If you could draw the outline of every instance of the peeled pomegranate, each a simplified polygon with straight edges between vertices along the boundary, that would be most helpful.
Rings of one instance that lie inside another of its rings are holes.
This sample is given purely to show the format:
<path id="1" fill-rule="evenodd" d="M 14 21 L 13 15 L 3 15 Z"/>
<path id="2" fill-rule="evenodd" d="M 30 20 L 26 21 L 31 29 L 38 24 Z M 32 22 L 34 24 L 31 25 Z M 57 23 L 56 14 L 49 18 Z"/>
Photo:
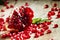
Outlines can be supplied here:
<path id="1" fill-rule="evenodd" d="M 9 25 L 8 24 L 8 28 L 19 29 L 17 30 L 22 31 L 24 29 L 24 25 L 27 26 L 31 24 L 32 23 L 32 19 L 34 15 L 33 14 L 33 10 L 32 12 L 31 8 L 27 7 L 25 8 L 20 8 L 18 12 L 16 11 L 18 10 L 14 10 L 14 11 L 11 17 L 9 17 L 6 19 L 6 23 L 7 21 Z"/>

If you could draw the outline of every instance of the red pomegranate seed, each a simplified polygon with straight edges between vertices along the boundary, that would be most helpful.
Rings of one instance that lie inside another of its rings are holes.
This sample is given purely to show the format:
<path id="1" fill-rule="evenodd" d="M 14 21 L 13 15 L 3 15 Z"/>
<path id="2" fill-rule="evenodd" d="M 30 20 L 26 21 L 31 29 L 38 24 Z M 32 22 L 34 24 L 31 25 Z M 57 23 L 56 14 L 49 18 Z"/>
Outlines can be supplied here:
<path id="1" fill-rule="evenodd" d="M 17 33 L 13 33 L 13 36 L 17 35 L 15 34 Z"/>
<path id="2" fill-rule="evenodd" d="M 37 31 L 34 27 L 32 30 L 32 33 L 36 33 Z"/>
<path id="3" fill-rule="evenodd" d="M 0 18 L 0 25 L 3 25 L 4 23 L 4 19 L 2 18 Z"/>
<path id="4" fill-rule="evenodd" d="M 54 8 L 51 8 L 51 11 L 54 11 Z"/>
<path id="5" fill-rule="evenodd" d="M 15 38 L 12 36 L 11 39 L 12 40 Z"/>
<path id="6" fill-rule="evenodd" d="M 20 37 L 16 37 L 16 40 L 21 40 Z"/>
<path id="7" fill-rule="evenodd" d="M 60 18 L 60 15 L 57 15 L 56 19 Z"/>
<path id="8" fill-rule="evenodd" d="M 54 2 L 53 7 L 57 7 L 57 3 L 55 3 Z"/>
<path id="9" fill-rule="evenodd" d="M 10 18 L 8 16 L 6 19 L 6 22 L 9 22 Z"/>
<path id="10" fill-rule="evenodd" d="M 58 26 L 58 24 L 54 24 L 54 27 L 52 28 L 57 28 Z"/>
<path id="11" fill-rule="evenodd" d="M 7 30 L 5 26 L 2 26 L 1 32 L 2 31 L 6 31 Z"/>
<path id="12" fill-rule="evenodd" d="M 4 19 L 2 18 L 0 18 L 0 22 L 4 22 Z"/>
<path id="13" fill-rule="evenodd" d="M 60 8 L 58 8 L 58 11 L 60 11 Z"/>
<path id="14" fill-rule="evenodd" d="M 46 30 L 50 27 L 47 26 L 42 28 L 44 29 L 45 30 Z"/>
<path id="15" fill-rule="evenodd" d="M 51 32 L 51 30 L 47 30 L 47 34 L 50 34 Z"/>
<path id="16" fill-rule="evenodd" d="M 26 1 L 25 6 L 29 6 L 29 5 Z"/>
<path id="17" fill-rule="evenodd" d="M 43 36 L 44 34 L 44 32 L 40 32 L 40 36 Z"/>
<path id="18" fill-rule="evenodd" d="M 51 20 L 52 18 L 53 17 L 48 17 L 48 20 Z"/>
<path id="19" fill-rule="evenodd" d="M 6 8 L 7 9 L 11 8 L 7 5 Z"/>
<path id="20" fill-rule="evenodd" d="M 47 15 L 49 17 L 56 15 L 55 14 L 55 12 L 53 11 L 49 11 Z"/>
<path id="21" fill-rule="evenodd" d="M 6 34 L 2 34 L 1 38 L 6 38 L 8 36 Z"/>
<path id="22" fill-rule="evenodd" d="M 0 32 L 2 28 L 2 25 L 0 25 Z"/>
<path id="23" fill-rule="evenodd" d="M 49 6 L 47 4 L 43 7 L 45 8 L 48 8 Z"/>
<path id="24" fill-rule="evenodd" d="M 56 18 L 60 18 L 60 13 L 59 11 Z"/>
<path id="25" fill-rule="evenodd" d="M 1 12 L 5 12 L 5 10 L 3 9 L 1 9 Z"/>
<path id="26" fill-rule="evenodd" d="M 54 10 L 57 11 L 58 11 L 58 10 L 57 6 Z"/>
<path id="27" fill-rule="evenodd" d="M 10 8 L 14 8 L 14 5 L 12 4 L 11 3 Z"/>
<path id="28" fill-rule="evenodd" d="M 12 35 L 13 34 L 9 33 L 8 32 L 7 37 L 11 37 Z"/>
<path id="29" fill-rule="evenodd" d="M 50 26 L 51 22 L 46 22 L 48 26 L 49 24 Z"/>
<path id="30" fill-rule="evenodd" d="M 30 37 L 30 35 L 26 34 L 22 34 L 22 37 L 25 39 L 29 39 Z"/>
<path id="31" fill-rule="evenodd" d="M 35 33 L 34 39 L 35 38 L 37 38 L 41 35 L 39 33 Z"/>
<path id="32" fill-rule="evenodd" d="M 57 7 L 53 8 L 55 7 L 51 8 L 51 11 L 58 11 L 58 8 Z"/>
<path id="33" fill-rule="evenodd" d="M 42 29 L 41 28 L 41 32 L 44 32 L 46 30 Z"/>
<path id="34" fill-rule="evenodd" d="M 21 6 L 21 8 L 24 8 L 24 6 Z"/>

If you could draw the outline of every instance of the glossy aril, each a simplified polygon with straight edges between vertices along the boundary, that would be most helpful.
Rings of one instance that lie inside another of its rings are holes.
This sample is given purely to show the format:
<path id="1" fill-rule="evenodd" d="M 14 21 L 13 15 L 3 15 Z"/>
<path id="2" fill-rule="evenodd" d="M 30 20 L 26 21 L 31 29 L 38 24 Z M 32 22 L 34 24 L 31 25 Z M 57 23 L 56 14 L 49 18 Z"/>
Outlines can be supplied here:
<path id="1" fill-rule="evenodd" d="M 58 11 L 58 8 L 56 6 L 55 11 Z"/>
<path id="2" fill-rule="evenodd" d="M 8 36 L 6 34 L 2 34 L 1 38 L 6 38 Z"/>
<path id="3" fill-rule="evenodd" d="M 60 13 L 59 11 L 56 18 L 60 18 Z"/>
<path id="4" fill-rule="evenodd" d="M 46 16 L 50 17 L 56 14 L 55 13 L 54 11 L 51 11 L 47 13 L 49 14 Z"/>
<path id="5" fill-rule="evenodd" d="M 7 9 L 11 8 L 7 5 L 6 8 Z"/>
<path id="6" fill-rule="evenodd" d="M 49 24 L 50 26 L 51 22 L 46 22 L 48 26 Z"/>
<path id="7" fill-rule="evenodd" d="M 54 24 L 54 27 L 52 28 L 57 28 L 58 26 L 58 24 Z"/>
<path id="8" fill-rule="evenodd" d="M 54 8 L 51 8 L 51 11 L 54 11 Z"/>
<path id="9" fill-rule="evenodd" d="M 53 7 L 57 7 L 57 3 L 55 3 L 54 2 Z"/>
<path id="10" fill-rule="evenodd" d="M 9 22 L 10 18 L 8 16 L 6 19 L 6 22 Z"/>
<path id="11" fill-rule="evenodd" d="M 43 36 L 44 34 L 44 32 L 40 32 L 40 36 Z"/>
<path id="12" fill-rule="evenodd" d="M 50 6 L 46 4 L 44 7 L 44 8 L 48 8 Z"/>
<path id="13" fill-rule="evenodd" d="M 11 39 L 12 40 L 15 38 L 12 36 Z"/>
<path id="14" fill-rule="evenodd" d="M 37 38 L 41 35 L 39 33 L 35 33 L 34 39 L 35 38 Z"/>
<path id="15" fill-rule="evenodd" d="M 46 30 L 42 28 L 41 31 L 42 32 L 44 32 Z"/>
<path id="16" fill-rule="evenodd" d="M 29 6 L 29 5 L 26 1 L 25 6 Z"/>
<path id="17" fill-rule="evenodd" d="M 7 37 L 11 37 L 13 35 L 11 33 L 7 33 Z"/>
<path id="18" fill-rule="evenodd" d="M 48 29 L 47 32 L 47 34 L 50 34 L 52 31 Z"/>
<path id="19" fill-rule="evenodd" d="M 1 9 L 1 12 L 5 12 L 5 10 L 3 9 Z"/>
<path id="20" fill-rule="evenodd" d="M 45 30 L 50 29 L 48 28 L 50 27 L 46 26 L 42 28 Z"/>
<path id="21" fill-rule="evenodd" d="M 25 39 L 29 39 L 30 37 L 30 35 L 24 34 L 22 34 L 22 37 Z"/>
<path id="22" fill-rule="evenodd" d="M 0 18 L 0 23 L 4 23 L 4 19 L 2 18 Z"/>
<path id="23" fill-rule="evenodd" d="M 12 4 L 11 3 L 10 8 L 14 8 L 14 5 Z"/>

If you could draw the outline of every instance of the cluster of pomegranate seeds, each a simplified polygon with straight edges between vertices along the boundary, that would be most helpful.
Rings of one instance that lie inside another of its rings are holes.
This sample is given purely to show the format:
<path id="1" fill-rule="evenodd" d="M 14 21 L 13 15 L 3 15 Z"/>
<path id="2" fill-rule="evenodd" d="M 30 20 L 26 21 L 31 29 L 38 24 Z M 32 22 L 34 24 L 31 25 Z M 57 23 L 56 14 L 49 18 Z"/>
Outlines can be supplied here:
<path id="1" fill-rule="evenodd" d="M 55 12 L 54 11 L 50 11 L 49 13 L 48 11 L 48 15 L 49 17 L 55 15 Z"/>
<path id="2" fill-rule="evenodd" d="M 4 23 L 4 19 L 2 18 L 0 18 L 0 31 L 2 31 L 6 30 Z"/>
<path id="3" fill-rule="evenodd" d="M 13 28 L 17 29 L 22 30 L 23 26 L 22 27 L 22 23 L 20 19 L 20 15 L 18 15 L 18 13 L 14 10 L 13 14 L 9 22 L 7 23 L 9 23 L 8 28 Z"/>
<path id="4" fill-rule="evenodd" d="M 31 8 L 28 7 L 25 8 L 24 6 L 23 8 L 19 8 L 19 11 L 16 10 L 14 10 L 13 14 L 12 14 L 11 18 L 8 17 L 6 21 L 8 22 L 9 25 L 8 25 L 8 28 L 14 28 L 14 29 L 18 29 L 19 31 L 22 31 L 24 29 L 24 27 L 30 25 L 32 23 L 32 19 L 34 15 L 33 15 L 33 11 L 31 10 Z M 9 20 L 10 19 L 10 20 Z"/>
<path id="5" fill-rule="evenodd" d="M 57 7 L 53 7 L 52 9 L 51 7 L 51 11 L 58 11 L 58 8 Z"/>
<path id="6" fill-rule="evenodd" d="M 53 11 L 49 11 L 47 15 L 49 20 L 53 18 L 52 17 L 50 17 L 55 15 L 55 12 Z"/>
<path id="7" fill-rule="evenodd" d="M 49 20 L 53 19 L 52 18 L 51 16 L 54 16 L 56 11 L 57 13 L 58 11 L 57 16 L 56 18 L 60 18 L 60 8 L 57 7 L 57 3 L 54 3 L 53 6 L 50 11 L 49 11 L 47 15 Z"/>
<path id="8" fill-rule="evenodd" d="M 51 24 L 51 21 L 45 21 L 40 23 L 41 20 L 36 19 L 37 21 L 37 23 L 33 22 L 35 23 L 32 23 L 32 18 L 34 17 L 34 13 L 32 9 L 29 7 L 27 6 L 29 6 L 27 2 L 25 5 L 26 6 L 23 6 L 19 7 L 19 10 L 15 9 L 17 10 L 14 10 L 12 16 L 10 16 L 6 18 L 6 22 L 8 23 L 8 28 L 13 30 L 8 31 L 10 32 L 6 34 L 2 34 L 1 37 L 2 38 L 10 37 L 11 39 L 12 40 L 25 40 L 30 38 L 32 36 L 30 35 L 34 33 L 34 35 L 35 33 L 34 38 L 38 38 L 39 36 L 43 36 L 44 34 L 49 34 L 53 32 L 49 29 L 49 25 Z M 53 9 L 55 8 L 52 8 L 51 11 L 48 12 L 47 17 L 48 15 L 48 20 L 52 19 L 52 17 L 50 17 L 55 15 L 55 11 L 58 11 L 57 8 Z M 0 29 L 3 28 L 4 28 L 5 31 L 5 29 L 4 26 L 5 28 L 4 23 L 4 19 L 0 18 L 0 27 L 1 25 Z M 54 27 L 52 28 L 57 28 L 58 26 L 58 24 L 54 24 Z M 58 12 L 57 18 L 59 18 L 60 16 L 60 12 Z M 10 4 L 10 8 L 13 8 L 15 6 L 11 5 Z M 46 5 L 45 4 L 45 8 L 48 8 L 50 6 Z M 57 6 L 55 3 L 53 6 L 56 7 Z M 9 9 L 9 6 L 6 6 L 7 9 Z M 16 1 L 17 1 L 18 0 L 16 0 Z M 58 15 L 59 15 L 59 16 L 58 17 Z M 47 33 L 45 33 L 45 32 L 46 32 Z"/>
<path id="9" fill-rule="evenodd" d="M 60 18 L 60 13 L 59 11 L 56 18 Z"/>

